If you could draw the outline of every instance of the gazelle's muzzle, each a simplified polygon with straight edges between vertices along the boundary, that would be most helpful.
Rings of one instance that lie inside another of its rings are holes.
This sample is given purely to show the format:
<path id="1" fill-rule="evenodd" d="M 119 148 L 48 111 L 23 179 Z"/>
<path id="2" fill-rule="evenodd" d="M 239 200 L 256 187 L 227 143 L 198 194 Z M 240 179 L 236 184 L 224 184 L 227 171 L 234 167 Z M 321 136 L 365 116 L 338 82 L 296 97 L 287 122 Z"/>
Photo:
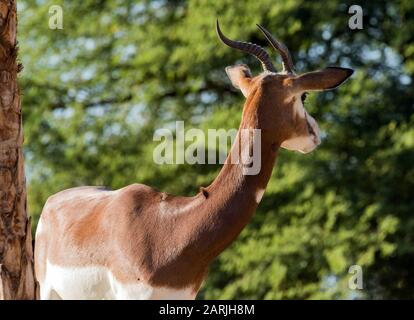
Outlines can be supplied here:
<path id="1" fill-rule="evenodd" d="M 281 145 L 281 147 L 290 150 L 297 151 L 304 154 L 309 153 L 316 149 L 317 146 L 321 144 L 320 134 L 320 130 L 318 125 L 314 118 L 305 111 L 305 117 L 304 121 L 306 121 L 307 131 L 300 134 L 285 141 Z"/>

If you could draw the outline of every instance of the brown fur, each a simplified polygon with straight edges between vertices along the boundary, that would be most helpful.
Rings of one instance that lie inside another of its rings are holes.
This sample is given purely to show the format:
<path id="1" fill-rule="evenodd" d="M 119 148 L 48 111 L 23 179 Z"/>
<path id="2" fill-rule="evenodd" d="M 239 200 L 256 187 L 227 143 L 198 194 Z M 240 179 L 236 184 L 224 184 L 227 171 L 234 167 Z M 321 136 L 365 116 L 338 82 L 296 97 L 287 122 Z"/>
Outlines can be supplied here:
<path id="1" fill-rule="evenodd" d="M 232 82 L 248 94 L 243 110 L 240 128 L 247 129 L 260 128 L 262 132 L 261 147 L 261 169 L 258 175 L 242 175 L 242 164 L 230 164 L 230 155 L 219 174 L 209 187 L 203 188 L 193 198 L 168 195 L 141 184 L 133 184 L 116 191 L 111 191 L 90 187 L 70 189 L 59 193 L 49 198 L 41 215 L 43 230 L 37 238 L 35 257 L 37 277 L 42 281 L 45 271 L 46 257 L 51 263 L 62 266 L 85 266 L 100 265 L 110 269 L 118 281 L 129 283 L 143 281 L 152 285 L 176 288 L 192 287 L 197 291 L 206 275 L 208 267 L 213 259 L 231 244 L 250 220 L 257 206 L 256 191 L 265 189 L 271 175 L 279 147 L 283 141 L 294 135 L 308 134 L 305 120 L 297 118 L 292 108 L 299 91 L 304 91 L 303 87 L 298 89 L 296 83 L 300 77 L 266 73 L 252 78 L 247 66 L 237 66 L 231 70 Z M 342 76 L 330 75 L 318 89 L 324 89 L 327 81 L 329 86 L 343 80 Z M 248 145 L 242 148 L 252 148 Z"/>

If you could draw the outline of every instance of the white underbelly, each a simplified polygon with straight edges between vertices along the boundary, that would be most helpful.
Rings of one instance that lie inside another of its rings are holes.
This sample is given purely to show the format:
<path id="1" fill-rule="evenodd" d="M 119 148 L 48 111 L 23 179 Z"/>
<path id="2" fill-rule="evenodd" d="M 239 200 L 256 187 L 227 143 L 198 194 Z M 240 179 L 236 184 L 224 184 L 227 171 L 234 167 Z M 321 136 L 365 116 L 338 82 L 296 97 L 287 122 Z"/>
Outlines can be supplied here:
<path id="1" fill-rule="evenodd" d="M 142 282 L 125 284 L 117 281 L 111 272 L 107 269 L 103 267 L 61 267 L 47 262 L 46 273 L 43 283 L 40 284 L 40 289 L 41 299 L 77 299 L 81 300 L 86 299 L 123 299 L 146 300 L 152 299 L 159 300 L 167 299 L 178 300 L 182 300 L 195 299 L 197 293 L 192 288 L 176 289 L 165 287 L 154 287 Z"/>

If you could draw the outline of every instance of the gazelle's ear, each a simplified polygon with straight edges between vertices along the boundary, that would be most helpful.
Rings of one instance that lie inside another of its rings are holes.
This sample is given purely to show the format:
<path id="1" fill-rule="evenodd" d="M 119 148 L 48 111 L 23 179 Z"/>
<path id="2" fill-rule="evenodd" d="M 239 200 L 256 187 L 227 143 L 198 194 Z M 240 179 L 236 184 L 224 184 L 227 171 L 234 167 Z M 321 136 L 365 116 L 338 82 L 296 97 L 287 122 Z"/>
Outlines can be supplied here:
<path id="1" fill-rule="evenodd" d="M 303 74 L 293 79 L 293 85 L 295 91 L 320 91 L 333 89 L 339 86 L 353 74 L 353 70 L 352 69 L 336 67 L 329 67 L 322 70 L 320 70 Z"/>
<path id="2" fill-rule="evenodd" d="M 248 95 L 252 76 L 250 70 L 247 65 L 242 64 L 244 65 L 238 65 L 234 66 L 226 67 L 226 72 L 232 83 L 235 88 L 240 89 L 245 97 Z"/>

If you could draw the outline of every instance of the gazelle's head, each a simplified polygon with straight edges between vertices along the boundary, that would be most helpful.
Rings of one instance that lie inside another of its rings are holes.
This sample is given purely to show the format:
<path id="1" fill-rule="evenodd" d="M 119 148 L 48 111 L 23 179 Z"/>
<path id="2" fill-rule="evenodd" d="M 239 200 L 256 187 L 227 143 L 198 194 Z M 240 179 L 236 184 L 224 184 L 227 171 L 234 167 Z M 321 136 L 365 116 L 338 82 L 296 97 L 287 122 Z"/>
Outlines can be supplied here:
<path id="1" fill-rule="evenodd" d="M 231 40 L 222 34 L 217 20 L 216 28 L 219 37 L 223 43 L 232 48 L 251 54 L 261 62 L 264 72 L 254 78 L 251 74 L 250 69 L 245 65 L 236 65 L 225 69 L 233 85 L 240 90 L 247 99 L 244 112 L 257 111 L 257 116 L 260 128 L 271 134 L 274 142 L 287 149 L 307 153 L 313 151 L 320 143 L 320 131 L 317 123 L 313 117 L 308 114 L 304 107 L 307 92 L 328 90 L 336 88 L 352 75 L 353 69 L 332 67 L 299 75 L 295 73 L 291 56 L 286 46 L 276 40 L 266 29 L 259 25 L 258 26 L 272 46 L 281 54 L 283 68 L 281 72 L 277 72 L 267 52 L 262 48 L 255 44 Z"/>

